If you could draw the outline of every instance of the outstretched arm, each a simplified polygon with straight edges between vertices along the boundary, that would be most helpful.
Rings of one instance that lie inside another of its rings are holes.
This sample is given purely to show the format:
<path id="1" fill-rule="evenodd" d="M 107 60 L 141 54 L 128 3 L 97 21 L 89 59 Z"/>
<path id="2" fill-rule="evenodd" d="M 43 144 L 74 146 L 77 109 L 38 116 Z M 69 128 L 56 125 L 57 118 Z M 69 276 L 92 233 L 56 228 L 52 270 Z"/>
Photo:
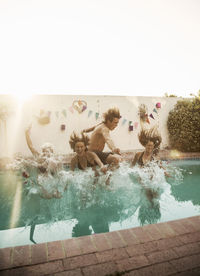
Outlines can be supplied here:
<path id="1" fill-rule="evenodd" d="M 139 158 L 140 153 L 136 153 L 133 160 L 132 159 L 131 166 L 135 166 Z"/>
<path id="2" fill-rule="evenodd" d="M 26 130 L 25 132 L 26 140 L 28 146 L 33 155 L 38 157 L 39 155 L 39 154 L 35 149 L 32 144 L 32 142 L 30 136 L 31 124 Z"/>
<path id="3" fill-rule="evenodd" d="M 76 156 L 72 158 L 70 165 L 70 170 L 73 171 L 74 171 L 77 164 L 77 157 Z"/>
<path id="4" fill-rule="evenodd" d="M 112 140 L 110 136 L 109 129 L 107 127 L 103 127 L 102 130 L 102 134 L 108 146 L 112 151 L 112 152 L 117 154 L 121 154 L 120 151 L 120 149 L 116 148 L 113 141 Z"/>

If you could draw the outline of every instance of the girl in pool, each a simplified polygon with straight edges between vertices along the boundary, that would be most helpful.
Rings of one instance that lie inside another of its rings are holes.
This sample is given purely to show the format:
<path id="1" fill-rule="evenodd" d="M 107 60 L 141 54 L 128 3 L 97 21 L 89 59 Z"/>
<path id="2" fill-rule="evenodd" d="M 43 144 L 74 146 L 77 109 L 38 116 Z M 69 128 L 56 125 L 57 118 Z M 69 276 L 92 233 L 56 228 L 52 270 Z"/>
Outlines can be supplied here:
<path id="1" fill-rule="evenodd" d="M 138 137 L 140 142 L 145 148 L 146 149 L 142 152 L 138 152 L 136 153 L 134 158 L 131 162 L 132 166 L 138 165 L 142 168 L 149 167 L 149 172 L 150 180 L 152 180 L 155 174 L 154 169 L 151 165 L 152 161 L 158 163 L 159 167 L 163 169 L 164 169 L 159 161 L 157 155 L 159 151 L 162 139 L 156 128 L 153 128 L 149 130 L 142 129 L 139 134 Z M 155 189 L 148 188 L 143 184 L 143 180 L 140 178 L 139 180 L 145 190 L 145 192 L 150 201 L 151 201 L 159 196 L 159 191 Z M 165 170 L 164 172 L 165 176 L 169 176 L 169 175 Z"/>
<path id="2" fill-rule="evenodd" d="M 103 164 L 99 158 L 94 152 L 88 151 L 87 147 L 89 144 L 89 140 L 88 136 L 87 136 L 82 133 L 81 137 L 80 137 L 74 133 L 70 136 L 70 140 L 69 143 L 74 152 L 76 152 L 76 155 L 72 158 L 70 167 L 73 172 L 76 167 L 77 167 L 82 170 L 84 170 L 88 167 L 91 167 L 95 169 L 95 166 L 98 165 L 103 173 L 106 173 L 107 169 Z"/>
<path id="3" fill-rule="evenodd" d="M 142 167 L 143 167 L 149 163 L 151 161 L 156 160 L 156 157 L 159 151 L 160 144 L 162 140 L 161 136 L 160 135 L 155 128 L 153 128 L 149 130 L 142 129 L 139 134 L 138 137 L 140 142 L 145 148 L 146 149 L 142 152 L 138 152 L 136 153 L 134 158 L 132 161 L 132 166 L 136 165 L 137 164 Z"/>

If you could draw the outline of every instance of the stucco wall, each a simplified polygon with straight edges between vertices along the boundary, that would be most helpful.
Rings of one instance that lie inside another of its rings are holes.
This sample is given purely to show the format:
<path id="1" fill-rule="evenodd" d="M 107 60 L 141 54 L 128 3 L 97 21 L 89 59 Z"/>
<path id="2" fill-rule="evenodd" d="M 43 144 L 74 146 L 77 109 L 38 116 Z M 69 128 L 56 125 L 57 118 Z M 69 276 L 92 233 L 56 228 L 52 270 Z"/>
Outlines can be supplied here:
<path id="1" fill-rule="evenodd" d="M 22 105 L 19 104 L 16 99 L 6 95 L 0 95 L 0 105 L 6 104 L 11 112 L 5 123 L 0 119 L 0 157 L 10 156 L 14 153 L 19 152 L 26 155 L 31 154 L 26 144 L 24 132 L 25 128 L 32 122 L 31 138 L 35 148 L 39 151 L 41 145 L 46 142 L 50 142 L 54 145 L 56 153 L 73 153 L 68 143 L 70 134 L 74 131 L 79 131 L 85 128 L 91 127 L 102 121 L 102 113 L 111 107 L 118 107 L 122 117 L 118 126 L 111 134 L 116 146 L 123 150 L 130 150 L 143 148 L 138 141 L 137 135 L 140 130 L 140 122 L 138 114 L 138 106 L 143 102 L 148 108 L 148 114 L 152 113 L 155 119 L 149 118 L 150 123 L 145 126 L 149 128 L 157 123 L 163 139 L 161 147 L 168 145 L 168 137 L 166 125 L 168 113 L 180 98 L 141 97 L 109 96 L 102 96 L 46 95 L 38 95 L 33 97 Z M 50 119 L 50 123 L 46 125 L 40 125 L 35 117 L 40 114 L 40 109 L 51 112 Z M 81 113 L 75 110 L 71 113 L 70 108 L 74 100 L 83 100 L 87 102 L 87 109 Z M 139 123 L 137 128 L 130 132 L 128 128 L 130 121 Z M 161 102 L 161 109 L 157 109 L 158 113 L 153 111 L 157 102 Z M 61 123 L 66 125 L 65 132 L 60 129 Z M 96 119 L 95 113 L 99 113 L 99 118 Z M 66 118 L 63 112 L 64 109 L 66 113 Z M 127 121 L 123 124 L 125 118 Z"/>

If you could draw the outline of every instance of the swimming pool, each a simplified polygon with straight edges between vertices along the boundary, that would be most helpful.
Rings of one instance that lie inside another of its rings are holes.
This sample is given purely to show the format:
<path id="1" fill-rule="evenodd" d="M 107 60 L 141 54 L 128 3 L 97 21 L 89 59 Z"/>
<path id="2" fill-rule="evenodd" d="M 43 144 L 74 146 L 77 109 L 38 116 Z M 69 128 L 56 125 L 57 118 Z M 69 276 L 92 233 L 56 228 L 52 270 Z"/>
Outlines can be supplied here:
<path id="1" fill-rule="evenodd" d="M 198 215 L 200 214 L 200 189 L 199 185 L 200 173 L 200 160 L 181 160 L 170 162 L 167 166 L 172 177 L 165 181 L 164 173 L 158 168 L 156 168 L 156 179 L 149 177 L 149 172 L 128 169 L 127 164 L 123 165 L 115 172 L 110 177 L 110 184 L 105 186 L 105 176 L 104 175 L 94 180 L 93 173 L 90 169 L 86 172 L 78 171 L 74 174 L 73 178 L 68 179 L 67 187 L 60 198 L 45 199 L 40 197 L 35 188 L 37 186 L 35 177 L 25 179 L 20 172 L 0 172 L 0 248 L 21 245 L 59 240 L 97 233 L 107 232 L 139 226 L 144 224 L 161 222 Z M 149 188 L 154 187 L 151 185 L 156 185 L 159 191 L 153 199 L 149 200 L 137 179 L 142 177 L 144 181 L 147 175 Z"/>

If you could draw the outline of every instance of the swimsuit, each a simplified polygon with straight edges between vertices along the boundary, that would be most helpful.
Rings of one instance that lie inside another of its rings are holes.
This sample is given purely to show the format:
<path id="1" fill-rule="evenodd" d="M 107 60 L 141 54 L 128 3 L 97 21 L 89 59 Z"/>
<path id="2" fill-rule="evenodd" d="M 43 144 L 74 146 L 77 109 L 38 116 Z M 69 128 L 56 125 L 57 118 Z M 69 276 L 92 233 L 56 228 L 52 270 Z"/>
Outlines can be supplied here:
<path id="1" fill-rule="evenodd" d="M 144 153 L 143 151 L 142 153 L 137 161 L 138 164 L 143 167 L 144 166 L 146 165 L 143 163 L 143 158 L 142 160 Z M 154 158 L 152 155 L 150 161 L 153 161 L 154 159 Z"/>
<path id="2" fill-rule="evenodd" d="M 106 159 L 107 161 L 107 157 L 111 154 L 114 154 L 111 152 L 105 152 L 97 151 L 93 150 L 93 151 L 99 158 L 104 165 L 107 164 Z"/>
<path id="3" fill-rule="evenodd" d="M 87 167 L 93 167 L 97 164 L 96 163 L 95 161 L 94 164 L 90 163 L 87 159 Z M 82 168 L 80 163 L 79 160 L 78 161 L 77 165 L 80 170 L 83 170 L 83 168 Z"/>

